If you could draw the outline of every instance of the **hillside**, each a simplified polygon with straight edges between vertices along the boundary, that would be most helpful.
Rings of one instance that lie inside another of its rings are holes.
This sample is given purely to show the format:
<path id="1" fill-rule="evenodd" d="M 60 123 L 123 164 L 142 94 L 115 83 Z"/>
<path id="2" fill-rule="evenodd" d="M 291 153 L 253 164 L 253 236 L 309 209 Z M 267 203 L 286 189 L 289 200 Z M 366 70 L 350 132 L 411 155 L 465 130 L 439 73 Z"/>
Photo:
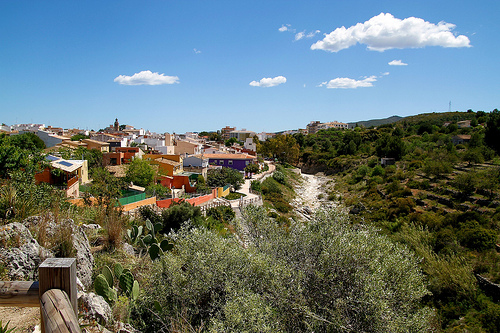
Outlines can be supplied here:
<path id="1" fill-rule="evenodd" d="M 395 116 L 397 115 L 386 118 L 380 119 L 374 119 L 365 121 L 361 121 L 348 123 L 348 128 L 353 128 L 357 126 L 362 126 L 368 128 L 374 126 L 379 126 L 381 125 L 394 123 L 403 119 L 403 117 L 397 116 Z"/>

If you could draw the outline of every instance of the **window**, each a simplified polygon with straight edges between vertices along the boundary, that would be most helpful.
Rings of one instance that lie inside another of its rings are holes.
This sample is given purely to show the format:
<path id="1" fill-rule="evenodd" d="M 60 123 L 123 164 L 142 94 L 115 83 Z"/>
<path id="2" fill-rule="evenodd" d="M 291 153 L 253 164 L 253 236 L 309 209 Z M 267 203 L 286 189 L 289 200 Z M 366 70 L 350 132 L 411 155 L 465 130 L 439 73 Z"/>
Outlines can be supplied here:
<path id="1" fill-rule="evenodd" d="M 249 163 L 251 162 L 247 161 L 246 160 L 245 165 L 249 165 Z"/>
<path id="2" fill-rule="evenodd" d="M 229 160 L 228 163 L 228 165 L 233 165 L 233 161 L 231 160 Z"/>
<path id="3" fill-rule="evenodd" d="M 219 164 L 222 165 L 224 164 L 224 160 L 219 160 Z"/>

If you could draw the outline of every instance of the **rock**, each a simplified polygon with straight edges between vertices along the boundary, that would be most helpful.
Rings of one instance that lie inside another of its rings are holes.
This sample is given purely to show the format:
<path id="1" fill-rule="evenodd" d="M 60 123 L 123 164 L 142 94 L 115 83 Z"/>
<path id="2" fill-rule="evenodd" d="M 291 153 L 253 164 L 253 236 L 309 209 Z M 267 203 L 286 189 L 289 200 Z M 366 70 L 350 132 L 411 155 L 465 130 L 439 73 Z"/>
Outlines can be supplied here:
<path id="1" fill-rule="evenodd" d="M 304 206 L 303 208 L 303 212 L 306 214 L 311 215 L 313 213 L 312 209 L 308 206 Z"/>
<path id="2" fill-rule="evenodd" d="M 76 253 L 76 261 L 77 277 L 87 289 L 92 283 L 92 273 L 94 261 L 93 255 L 91 253 L 88 239 L 83 229 L 88 228 L 95 229 L 95 226 L 83 227 L 76 225 L 72 219 L 65 219 L 56 223 L 54 216 L 51 214 L 44 216 L 33 216 L 28 218 L 23 221 L 23 224 L 36 228 L 45 227 L 45 233 L 48 240 L 52 238 L 60 232 L 62 227 L 71 226 L 72 232 L 72 243 Z"/>
<path id="3" fill-rule="evenodd" d="M 132 245 L 128 244 L 129 243 L 124 242 L 122 246 L 123 251 L 127 254 L 133 256 L 135 256 L 135 251 Z"/>
<path id="4" fill-rule="evenodd" d="M 91 292 L 89 293 L 80 292 L 78 295 L 78 305 L 80 313 L 82 313 L 85 319 L 94 320 L 100 324 L 104 326 L 108 325 L 112 319 L 112 311 L 109 305 L 102 296 L 97 295 Z"/>
<path id="5" fill-rule="evenodd" d="M 115 326 L 115 332 L 120 333 L 139 333 L 141 332 L 137 330 L 129 324 L 121 323 L 123 322 L 118 322 Z"/>
<path id="6" fill-rule="evenodd" d="M 38 280 L 38 266 L 47 258 L 54 256 L 52 252 L 39 245 L 37 241 L 32 236 L 30 231 L 22 223 L 14 222 L 0 227 L 0 243 L 2 246 L 0 249 L 0 262 L 7 263 L 8 275 L 11 280 Z"/>
<path id="7" fill-rule="evenodd" d="M 85 233 L 81 227 L 77 226 L 73 223 L 72 225 L 73 229 L 73 245 L 76 251 L 77 267 L 77 276 L 85 287 L 89 288 L 92 284 L 92 274 L 94 262 L 94 259 L 90 249 L 89 241 Z M 72 222 L 72 220 L 68 220 Z"/>

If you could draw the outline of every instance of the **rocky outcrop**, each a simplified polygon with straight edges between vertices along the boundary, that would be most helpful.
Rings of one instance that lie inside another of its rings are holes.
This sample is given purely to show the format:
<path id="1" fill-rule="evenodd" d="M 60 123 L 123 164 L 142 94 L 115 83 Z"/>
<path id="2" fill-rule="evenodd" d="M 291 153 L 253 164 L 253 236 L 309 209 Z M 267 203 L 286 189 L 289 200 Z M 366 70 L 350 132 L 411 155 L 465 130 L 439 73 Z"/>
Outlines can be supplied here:
<path id="1" fill-rule="evenodd" d="M 38 280 L 38 266 L 47 258 L 55 256 L 52 252 L 39 245 L 37 241 L 33 238 L 31 233 L 25 225 L 15 222 L 0 227 L 0 260 L 6 267 L 8 276 L 12 280 Z"/>
<path id="2" fill-rule="evenodd" d="M 33 216 L 23 221 L 23 224 L 28 227 L 36 229 L 44 228 L 44 233 L 48 239 L 53 239 L 57 233 L 62 232 L 62 228 L 70 226 L 71 227 L 72 241 L 72 245 L 75 251 L 77 273 L 77 277 L 84 287 L 87 288 L 91 286 L 92 282 L 92 274 L 94 259 L 90 249 L 89 241 L 82 227 L 75 224 L 72 219 L 65 219 L 56 223 L 55 218 L 51 215 L 46 216 Z"/>
<path id="3" fill-rule="evenodd" d="M 91 321 L 94 320 L 100 324 L 106 326 L 111 323 L 112 317 L 112 311 L 109 305 L 102 296 L 97 295 L 91 292 L 89 293 L 80 292 L 78 295 L 78 303 L 79 311 L 83 316 L 86 319 Z"/>

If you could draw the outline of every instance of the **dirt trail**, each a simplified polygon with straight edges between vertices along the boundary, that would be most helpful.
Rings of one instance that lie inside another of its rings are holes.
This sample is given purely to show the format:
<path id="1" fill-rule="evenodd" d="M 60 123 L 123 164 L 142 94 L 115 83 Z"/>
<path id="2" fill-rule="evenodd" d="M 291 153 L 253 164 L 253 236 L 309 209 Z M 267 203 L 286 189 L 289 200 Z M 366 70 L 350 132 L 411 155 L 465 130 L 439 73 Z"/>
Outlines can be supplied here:
<path id="1" fill-rule="evenodd" d="M 40 309 L 35 307 L 17 308 L 19 307 L 0 307 L 0 319 L 3 325 L 10 321 L 8 328 L 17 328 L 16 332 L 33 332 L 36 325 L 40 325 Z"/>

